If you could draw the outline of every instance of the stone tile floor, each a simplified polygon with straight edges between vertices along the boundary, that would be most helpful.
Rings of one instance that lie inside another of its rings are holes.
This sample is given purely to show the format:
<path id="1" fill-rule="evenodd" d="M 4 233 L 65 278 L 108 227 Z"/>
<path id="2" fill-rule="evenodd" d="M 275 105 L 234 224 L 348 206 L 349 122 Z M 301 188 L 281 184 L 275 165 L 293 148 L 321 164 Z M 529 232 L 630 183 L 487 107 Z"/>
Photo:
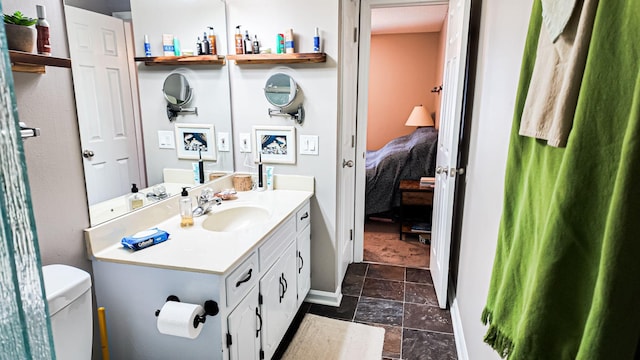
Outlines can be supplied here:
<path id="1" fill-rule="evenodd" d="M 439 308 L 428 270 L 396 266 L 362 263 L 354 263 L 349 266 L 343 282 L 343 298 L 339 307 L 304 303 L 297 315 L 297 320 L 290 329 L 274 358 L 278 358 L 286 349 L 305 313 L 310 313 L 337 319 L 368 324 L 385 328 L 385 338 L 382 359 L 428 360 L 433 359 L 442 360 L 457 359 L 450 312 Z"/>

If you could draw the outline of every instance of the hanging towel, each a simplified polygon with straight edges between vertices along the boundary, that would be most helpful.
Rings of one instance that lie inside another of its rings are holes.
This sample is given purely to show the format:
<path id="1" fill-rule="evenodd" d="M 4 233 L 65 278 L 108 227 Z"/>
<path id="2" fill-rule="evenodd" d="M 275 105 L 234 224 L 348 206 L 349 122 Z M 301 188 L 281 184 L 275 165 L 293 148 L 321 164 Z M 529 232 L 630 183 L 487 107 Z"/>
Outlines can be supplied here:
<path id="1" fill-rule="evenodd" d="M 573 0 L 567 3 L 575 3 L 573 14 L 570 18 L 568 23 L 555 43 L 547 25 L 539 34 L 537 54 L 536 59 L 520 126 L 520 134 L 546 140 L 550 146 L 559 147 L 565 147 L 571 129 L 577 100 L 592 32 L 594 15 L 598 4 L 598 0 Z M 562 7 L 551 7 L 550 11 L 557 10 L 566 16 L 566 10 L 561 12 Z M 545 12 L 545 2 L 554 2 L 549 0 L 543 0 L 543 16 Z"/>
<path id="2" fill-rule="evenodd" d="M 505 195 L 492 276 L 482 320 L 488 327 L 485 339 L 501 356 L 511 359 L 633 359 L 640 335 L 640 153 L 640 12 L 637 1 L 600 0 L 596 14 L 591 42 L 576 108 L 572 133 L 565 148 L 548 147 L 542 141 L 518 135 L 518 128 L 532 75 L 541 22 L 540 0 L 535 0 L 522 65 L 505 178 Z"/>
<path id="3" fill-rule="evenodd" d="M 545 28 L 552 42 L 556 41 L 567 25 L 573 12 L 577 0 L 541 0 L 542 6 L 542 17 Z"/>

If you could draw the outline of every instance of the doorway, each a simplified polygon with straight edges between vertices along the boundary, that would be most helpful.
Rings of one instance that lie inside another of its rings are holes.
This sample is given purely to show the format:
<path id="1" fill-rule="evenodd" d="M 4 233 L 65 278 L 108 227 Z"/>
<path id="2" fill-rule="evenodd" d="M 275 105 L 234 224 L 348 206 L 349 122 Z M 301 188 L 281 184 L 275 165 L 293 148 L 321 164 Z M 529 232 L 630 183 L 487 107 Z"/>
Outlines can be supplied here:
<path id="1" fill-rule="evenodd" d="M 420 178 L 434 176 L 440 108 L 440 94 L 446 34 L 445 22 L 448 8 L 447 4 L 381 7 L 369 9 L 371 21 L 369 52 L 363 51 L 363 56 L 368 56 L 369 64 L 367 102 L 365 169 L 364 245 L 363 260 L 368 262 L 425 269 L 429 267 L 429 250 L 433 196 L 433 187 L 429 184 L 420 185 Z"/>

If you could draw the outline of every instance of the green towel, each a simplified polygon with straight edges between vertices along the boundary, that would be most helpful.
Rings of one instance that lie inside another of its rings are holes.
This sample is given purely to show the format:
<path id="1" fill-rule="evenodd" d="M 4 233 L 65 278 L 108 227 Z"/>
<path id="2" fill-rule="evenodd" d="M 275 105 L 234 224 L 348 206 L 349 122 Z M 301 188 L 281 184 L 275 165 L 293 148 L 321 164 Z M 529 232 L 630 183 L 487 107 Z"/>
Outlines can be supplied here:
<path id="1" fill-rule="evenodd" d="M 541 23 L 541 1 L 535 0 L 525 47 L 505 177 L 505 196 L 494 265 L 486 307 L 481 320 L 489 326 L 485 340 L 504 357 L 514 359 L 632 359 L 640 337 L 640 6 L 638 1 L 600 0 L 573 125 L 566 148 L 553 148 L 538 140 L 518 135 L 519 123 L 532 71 Z"/>

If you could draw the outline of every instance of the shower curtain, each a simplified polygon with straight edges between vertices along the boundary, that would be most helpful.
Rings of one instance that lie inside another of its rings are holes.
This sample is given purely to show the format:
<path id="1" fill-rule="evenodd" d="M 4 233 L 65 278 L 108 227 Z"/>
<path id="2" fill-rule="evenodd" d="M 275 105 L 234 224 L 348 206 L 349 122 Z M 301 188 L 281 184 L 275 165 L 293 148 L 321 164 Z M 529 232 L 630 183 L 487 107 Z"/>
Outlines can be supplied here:
<path id="1" fill-rule="evenodd" d="M 636 1 L 600 0 L 596 13 L 593 31 L 572 128 L 566 148 L 552 148 L 543 141 L 517 135 L 535 59 L 538 36 L 541 29 L 541 4 L 535 0 L 525 47 L 510 143 L 505 180 L 505 197 L 491 282 L 482 321 L 489 326 L 485 339 L 501 356 L 513 359 L 633 359 L 640 334 L 640 202 L 640 9 Z"/>

